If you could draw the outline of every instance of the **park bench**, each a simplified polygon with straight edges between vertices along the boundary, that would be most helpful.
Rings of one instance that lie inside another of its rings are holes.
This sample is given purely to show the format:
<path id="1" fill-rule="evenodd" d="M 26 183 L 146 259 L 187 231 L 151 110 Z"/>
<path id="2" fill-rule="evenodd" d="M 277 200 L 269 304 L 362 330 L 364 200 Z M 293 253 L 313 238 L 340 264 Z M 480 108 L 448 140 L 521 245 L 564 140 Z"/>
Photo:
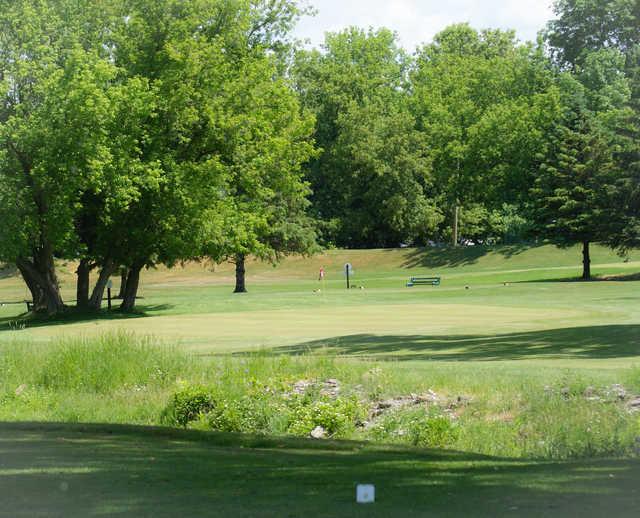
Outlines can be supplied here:
<path id="1" fill-rule="evenodd" d="M 406 287 L 412 287 L 417 285 L 421 285 L 440 286 L 441 282 L 441 277 L 412 277 L 409 282 L 408 281 Z"/>

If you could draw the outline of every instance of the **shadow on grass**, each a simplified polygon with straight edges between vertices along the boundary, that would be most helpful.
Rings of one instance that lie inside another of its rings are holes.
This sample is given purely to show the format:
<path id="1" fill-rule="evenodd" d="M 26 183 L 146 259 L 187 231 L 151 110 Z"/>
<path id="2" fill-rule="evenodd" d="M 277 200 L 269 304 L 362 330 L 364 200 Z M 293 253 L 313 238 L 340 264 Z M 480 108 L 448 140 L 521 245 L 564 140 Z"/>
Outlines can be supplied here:
<path id="1" fill-rule="evenodd" d="M 2 280 L 14 277 L 17 275 L 17 269 L 15 266 L 11 265 L 0 265 L 0 280 Z"/>
<path id="2" fill-rule="evenodd" d="M 542 359 L 608 359 L 640 356 L 640 324 L 578 327 L 494 335 L 431 336 L 427 335 L 384 335 L 362 334 L 337 337 L 273 349 L 273 353 L 300 355 L 321 351 L 339 355 L 367 357 L 380 355 L 400 360 L 473 361 L 520 360 L 537 358 Z"/>
<path id="3" fill-rule="evenodd" d="M 0 488 L 3 502 L 0 515 L 14 518 L 39 515 L 56 516 L 284 516 L 498 516 L 502 515 L 533 516 L 634 516 L 640 502 L 636 487 L 640 469 L 638 461 L 605 459 L 582 462 L 546 462 L 491 458 L 446 451 L 430 451 L 368 445 L 361 443 L 259 438 L 246 436 L 111 425 L 17 424 L 0 424 Z M 358 482 L 376 484 L 376 504 L 369 506 L 355 505 L 355 486 Z"/>
<path id="4" fill-rule="evenodd" d="M 633 282 L 640 281 L 640 272 L 636 273 L 615 275 L 594 275 L 590 280 L 585 280 L 580 276 L 561 278 L 551 278 L 517 281 L 513 281 L 513 284 L 542 283 L 586 283 L 584 284 L 603 282 Z"/>
<path id="5" fill-rule="evenodd" d="M 28 328 L 33 328 L 64 325 L 86 322 L 113 320 L 125 320 L 150 317 L 152 312 L 164 311 L 173 309 L 173 304 L 161 304 L 157 305 L 146 305 L 138 306 L 134 312 L 123 312 L 116 308 L 111 311 L 104 309 L 98 312 L 90 312 L 78 311 L 72 308 L 63 314 L 52 317 L 28 313 L 24 313 L 20 315 L 11 317 L 0 318 L 0 331 L 13 330 L 18 327 L 23 325 Z"/>
<path id="6" fill-rule="evenodd" d="M 527 244 L 516 244 L 514 245 L 486 246 L 468 246 L 437 248 L 421 248 L 410 251 L 405 257 L 403 267 L 408 268 L 415 268 L 420 267 L 424 268 L 455 267 L 471 265 L 477 263 L 478 260 L 489 253 L 497 253 L 507 258 L 511 258 L 524 252 L 543 245 Z"/>

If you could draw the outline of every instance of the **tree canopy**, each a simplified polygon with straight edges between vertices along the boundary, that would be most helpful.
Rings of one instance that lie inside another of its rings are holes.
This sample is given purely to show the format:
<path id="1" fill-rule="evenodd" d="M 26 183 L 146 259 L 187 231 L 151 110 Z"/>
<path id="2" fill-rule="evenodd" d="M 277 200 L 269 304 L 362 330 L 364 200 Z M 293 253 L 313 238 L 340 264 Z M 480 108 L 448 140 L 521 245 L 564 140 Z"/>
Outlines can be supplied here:
<path id="1" fill-rule="evenodd" d="M 388 247 L 408 244 L 549 240 L 560 245 L 583 243 L 585 278 L 589 277 L 588 244 L 599 241 L 623 252 L 640 244 L 640 48 L 639 3 L 635 0 L 556 0 L 555 17 L 535 44 L 519 42 L 513 31 L 471 28 L 468 24 L 452 24 L 412 54 L 401 47 L 396 34 L 386 29 L 351 28 L 327 35 L 321 49 L 308 50 L 298 46 L 292 31 L 299 18 L 313 12 L 307 3 L 287 0 L 0 0 L 0 260 L 17 265 L 31 293 L 36 311 L 54 314 L 67 310 L 58 285 L 56 260 L 77 263 L 76 306 L 84 311 L 99 309 L 109 277 L 121 274 L 122 310 L 133 310 L 143 269 L 206 258 L 237 263 L 236 291 L 245 292 L 245 263 L 248 256 L 275 263 L 287 253 L 313 254 L 319 244 L 352 247 Z"/>

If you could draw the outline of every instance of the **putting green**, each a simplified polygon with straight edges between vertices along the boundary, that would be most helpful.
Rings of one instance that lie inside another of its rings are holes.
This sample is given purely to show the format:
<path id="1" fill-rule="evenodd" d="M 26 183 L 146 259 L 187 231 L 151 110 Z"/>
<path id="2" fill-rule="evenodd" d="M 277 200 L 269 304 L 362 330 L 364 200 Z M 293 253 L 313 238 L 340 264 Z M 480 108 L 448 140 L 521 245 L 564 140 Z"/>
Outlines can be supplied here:
<path id="1" fill-rule="evenodd" d="M 123 329 L 140 334 L 150 333 L 167 342 L 177 342 L 202 352 L 225 352 L 264 347 L 278 347 L 343 336 L 363 334 L 388 335 L 434 335 L 495 334 L 553 328 L 563 324 L 568 319 L 578 322 L 589 319 L 589 312 L 578 310 L 547 310 L 522 307 L 480 306 L 459 304 L 364 305 L 336 307 L 319 307 L 311 309 L 262 311 L 160 316 L 122 321 L 110 320 L 76 323 L 69 326 L 35 327 L 14 335 L 42 340 L 57 336 L 79 335 L 89 336 Z"/>

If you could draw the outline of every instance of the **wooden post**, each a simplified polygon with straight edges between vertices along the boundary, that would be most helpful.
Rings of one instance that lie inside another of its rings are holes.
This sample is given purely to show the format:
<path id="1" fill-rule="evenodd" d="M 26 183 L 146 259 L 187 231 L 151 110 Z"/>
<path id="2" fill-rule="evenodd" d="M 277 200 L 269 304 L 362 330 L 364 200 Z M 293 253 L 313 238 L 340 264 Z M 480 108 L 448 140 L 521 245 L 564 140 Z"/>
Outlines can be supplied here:
<path id="1" fill-rule="evenodd" d="M 456 201 L 456 203 L 454 211 L 453 234 L 453 245 L 455 248 L 458 244 L 459 222 L 459 210 L 460 210 L 458 201 Z"/>

